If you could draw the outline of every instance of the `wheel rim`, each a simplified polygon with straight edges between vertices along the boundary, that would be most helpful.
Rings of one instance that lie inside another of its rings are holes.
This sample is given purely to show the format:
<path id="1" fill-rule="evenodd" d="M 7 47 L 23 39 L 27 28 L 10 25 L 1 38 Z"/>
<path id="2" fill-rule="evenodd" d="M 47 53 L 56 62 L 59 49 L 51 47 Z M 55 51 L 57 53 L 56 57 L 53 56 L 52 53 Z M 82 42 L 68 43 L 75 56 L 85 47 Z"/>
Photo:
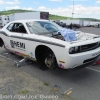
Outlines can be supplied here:
<path id="1" fill-rule="evenodd" d="M 49 68 L 53 68 L 54 67 L 55 59 L 53 55 L 54 54 L 49 54 L 45 59 L 45 65 Z"/>

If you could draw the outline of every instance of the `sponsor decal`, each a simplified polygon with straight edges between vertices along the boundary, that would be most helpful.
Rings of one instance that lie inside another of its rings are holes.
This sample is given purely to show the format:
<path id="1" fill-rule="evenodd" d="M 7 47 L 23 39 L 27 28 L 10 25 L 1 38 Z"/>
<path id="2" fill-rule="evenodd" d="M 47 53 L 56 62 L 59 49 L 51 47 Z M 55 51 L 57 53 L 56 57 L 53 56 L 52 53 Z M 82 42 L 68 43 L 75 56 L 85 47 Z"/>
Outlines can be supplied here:
<path id="1" fill-rule="evenodd" d="M 25 57 L 34 61 L 36 61 L 36 59 L 31 57 L 30 56 L 30 55 L 25 54 L 18 52 L 15 51 L 16 54 L 21 56 L 24 57 Z"/>
<path id="2" fill-rule="evenodd" d="M 27 49 L 25 47 L 25 43 L 20 42 L 16 41 L 10 40 L 11 47 L 14 48 L 22 50 L 23 50 Z"/>
<path id="3" fill-rule="evenodd" d="M 60 69 L 61 68 L 65 68 L 64 67 L 62 64 L 59 64 Z"/>
<path id="4" fill-rule="evenodd" d="M 32 52 L 30 52 L 30 57 L 33 58 L 34 58 L 34 56 Z"/>
<path id="5" fill-rule="evenodd" d="M 16 54 L 24 57 L 27 57 L 28 55 L 18 52 L 15 51 Z"/>

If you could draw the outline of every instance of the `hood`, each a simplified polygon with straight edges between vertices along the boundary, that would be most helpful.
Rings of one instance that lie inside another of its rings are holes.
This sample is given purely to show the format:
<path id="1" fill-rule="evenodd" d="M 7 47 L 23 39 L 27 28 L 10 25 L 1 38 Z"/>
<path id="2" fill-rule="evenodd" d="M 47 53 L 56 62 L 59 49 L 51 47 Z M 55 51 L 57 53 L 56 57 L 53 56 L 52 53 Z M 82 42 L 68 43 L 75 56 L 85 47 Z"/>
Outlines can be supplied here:
<path id="1" fill-rule="evenodd" d="M 83 41 L 90 40 L 95 38 L 99 38 L 100 36 L 98 35 L 93 34 L 89 33 L 85 33 L 80 31 L 75 31 L 68 29 L 63 28 L 63 30 L 62 28 L 59 32 L 61 36 L 62 35 L 64 39 L 62 40 L 65 40 L 67 42 L 72 42 Z M 58 36 L 58 35 L 57 34 L 57 36 Z M 60 39 L 60 38 L 59 37 L 59 39 Z"/>
<path id="2" fill-rule="evenodd" d="M 80 31 L 74 31 L 75 32 L 73 33 L 72 33 L 73 31 L 72 32 L 71 31 L 69 31 L 70 33 L 67 35 L 66 35 L 68 32 L 63 34 L 61 32 L 57 32 L 51 33 L 51 32 L 40 34 L 47 37 L 57 38 L 56 39 L 62 40 L 67 42 L 72 43 L 80 42 L 93 39 L 98 38 L 100 38 L 100 36 L 98 35 L 93 34 L 89 33 L 85 33 Z M 71 37 L 71 41 L 68 41 L 68 38 Z M 73 35 L 69 35 L 71 34 L 72 34 Z"/>
<path id="3" fill-rule="evenodd" d="M 79 40 L 83 41 L 90 40 L 95 38 L 99 38 L 100 36 L 98 35 L 93 34 L 89 33 L 86 33 L 79 31 L 74 32 L 76 33 L 77 40 L 75 41 L 81 41 Z"/>

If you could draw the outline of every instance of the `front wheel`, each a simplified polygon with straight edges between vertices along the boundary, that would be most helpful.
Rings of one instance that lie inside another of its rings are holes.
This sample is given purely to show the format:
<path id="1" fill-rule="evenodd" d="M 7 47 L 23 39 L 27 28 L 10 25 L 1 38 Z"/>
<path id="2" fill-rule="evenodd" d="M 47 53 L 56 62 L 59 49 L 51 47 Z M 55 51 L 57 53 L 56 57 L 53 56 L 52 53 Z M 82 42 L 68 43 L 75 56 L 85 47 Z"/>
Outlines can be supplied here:
<path id="1" fill-rule="evenodd" d="M 51 51 L 50 51 L 46 53 L 44 57 L 43 61 L 46 67 L 52 69 L 56 69 L 57 67 L 57 63 L 56 58 L 53 52 Z"/>

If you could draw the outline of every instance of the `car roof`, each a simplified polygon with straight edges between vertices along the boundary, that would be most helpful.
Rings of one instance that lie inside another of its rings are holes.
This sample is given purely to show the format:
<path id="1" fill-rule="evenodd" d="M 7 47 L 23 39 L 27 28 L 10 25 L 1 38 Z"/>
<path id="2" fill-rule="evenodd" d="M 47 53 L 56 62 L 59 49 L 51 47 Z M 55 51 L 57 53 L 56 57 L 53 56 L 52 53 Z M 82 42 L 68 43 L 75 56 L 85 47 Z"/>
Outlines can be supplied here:
<path id="1" fill-rule="evenodd" d="M 23 23 L 23 24 L 27 22 L 38 21 L 43 21 L 47 22 L 51 20 L 39 19 L 31 19 L 25 20 L 27 19 L 23 20 L 18 20 L 12 21 L 5 25 L 3 28 L 5 28 L 9 25 L 13 23 Z"/>
<path id="2" fill-rule="evenodd" d="M 13 21 L 10 23 L 15 22 L 21 22 L 25 23 L 25 22 L 38 21 L 48 21 L 50 20 L 45 20 L 41 19 L 43 20 L 39 19 L 30 19 L 28 20 L 19 20 Z"/>

